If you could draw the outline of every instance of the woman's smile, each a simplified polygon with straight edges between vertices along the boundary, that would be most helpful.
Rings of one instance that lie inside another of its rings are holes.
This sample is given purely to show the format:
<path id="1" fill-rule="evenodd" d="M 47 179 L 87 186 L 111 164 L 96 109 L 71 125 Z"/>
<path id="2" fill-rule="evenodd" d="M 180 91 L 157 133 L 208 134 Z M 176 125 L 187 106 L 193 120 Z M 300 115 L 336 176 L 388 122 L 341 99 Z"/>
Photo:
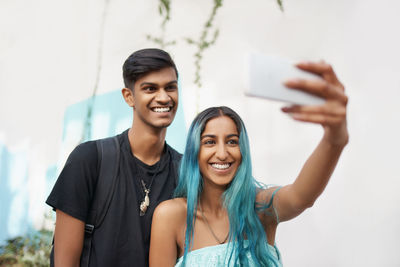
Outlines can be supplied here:
<path id="1" fill-rule="evenodd" d="M 201 136 L 201 144 L 198 157 L 200 170 L 205 184 L 209 183 L 226 186 L 232 181 L 241 162 L 241 154 L 239 144 L 239 134 L 235 123 L 229 116 L 219 116 L 208 121 Z"/>

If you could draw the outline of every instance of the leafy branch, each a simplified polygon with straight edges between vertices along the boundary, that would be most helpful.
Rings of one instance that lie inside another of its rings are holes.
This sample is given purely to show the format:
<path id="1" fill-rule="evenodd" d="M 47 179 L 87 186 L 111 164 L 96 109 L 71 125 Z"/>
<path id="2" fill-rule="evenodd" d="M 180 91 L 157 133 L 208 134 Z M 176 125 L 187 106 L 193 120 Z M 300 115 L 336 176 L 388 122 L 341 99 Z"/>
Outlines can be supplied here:
<path id="1" fill-rule="evenodd" d="M 156 37 L 149 34 L 145 36 L 148 40 L 153 42 L 160 46 L 160 48 L 164 49 L 168 46 L 175 45 L 176 41 L 174 40 L 170 41 L 166 41 L 165 39 L 166 25 L 169 20 L 170 22 L 171 0 L 159 0 L 159 4 L 158 9 L 160 16 L 162 16 L 161 31 L 161 35 L 160 37 Z"/>
<path id="2" fill-rule="evenodd" d="M 204 25 L 202 32 L 201 32 L 199 40 L 195 40 L 191 38 L 185 38 L 188 44 L 196 46 L 197 50 L 194 55 L 195 60 L 194 65 L 195 63 L 195 78 L 194 82 L 198 87 L 202 86 L 200 73 L 201 69 L 201 63 L 203 58 L 203 54 L 205 50 L 209 48 L 210 46 L 214 45 L 219 35 L 219 30 L 217 27 L 214 31 L 210 40 L 207 39 L 213 26 L 214 21 L 218 10 L 222 5 L 223 0 L 214 0 L 214 4 L 210 15 L 208 19 Z"/>
<path id="3" fill-rule="evenodd" d="M 214 4 L 210 15 L 205 24 L 198 40 L 195 40 L 191 38 L 185 38 L 186 42 L 190 45 L 196 46 L 197 50 L 194 55 L 195 75 L 194 83 L 200 88 L 202 86 L 201 77 L 201 64 L 204 51 L 214 45 L 219 35 L 219 28 L 215 29 L 210 39 L 208 40 L 217 12 L 222 6 L 223 0 L 214 0 Z M 92 95 L 89 102 L 84 124 L 84 129 L 82 134 L 81 141 L 91 138 L 91 126 L 93 109 L 100 79 L 100 75 L 102 67 L 102 61 L 105 23 L 110 0 L 105 0 L 105 4 L 101 21 L 99 44 L 97 58 L 97 65 L 96 78 Z M 146 35 L 147 39 L 155 43 L 164 49 L 168 46 L 175 45 L 176 40 L 168 41 L 165 40 L 166 25 L 171 20 L 171 0 L 159 0 L 158 11 L 162 17 L 161 30 L 161 36 L 157 37 L 150 35 L 151 34 Z M 279 7 L 282 12 L 284 11 L 283 3 L 282 0 L 276 0 Z M 199 93 L 197 89 L 197 100 L 199 97 Z M 198 102 L 197 104 L 197 111 L 198 109 Z"/>
<path id="4" fill-rule="evenodd" d="M 282 0 L 277 0 L 277 3 L 279 7 L 282 12 L 284 11 L 284 9 L 283 5 Z"/>
<path id="5" fill-rule="evenodd" d="M 80 143 L 87 139 L 91 139 L 91 130 L 92 116 L 95 100 L 96 95 L 97 95 L 102 67 L 103 45 L 104 41 L 105 23 L 110 0 L 105 0 L 103 12 L 101 20 L 100 29 L 99 44 L 97 54 L 97 66 L 95 82 L 93 89 L 92 95 L 89 101 L 88 106 L 87 113 L 85 119 L 84 126 L 81 138 Z"/>

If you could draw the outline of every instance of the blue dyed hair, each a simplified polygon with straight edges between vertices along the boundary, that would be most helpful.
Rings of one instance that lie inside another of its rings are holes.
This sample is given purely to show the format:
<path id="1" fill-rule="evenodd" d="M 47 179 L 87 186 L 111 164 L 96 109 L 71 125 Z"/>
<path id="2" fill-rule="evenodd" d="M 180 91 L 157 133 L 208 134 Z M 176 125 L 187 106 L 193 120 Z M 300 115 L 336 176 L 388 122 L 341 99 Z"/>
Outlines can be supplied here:
<path id="1" fill-rule="evenodd" d="M 252 175 L 251 161 L 248 137 L 244 124 L 238 114 L 228 107 L 221 106 L 209 108 L 198 114 L 192 123 L 189 130 L 184 154 L 181 163 L 178 184 L 173 197 L 182 197 L 187 199 L 187 212 L 185 242 L 183 264 L 185 264 L 187 253 L 191 250 L 193 243 L 194 226 L 196 217 L 197 205 L 201 193 L 203 188 L 203 183 L 199 167 L 198 158 L 200 147 L 200 138 L 208 121 L 214 118 L 222 116 L 227 116 L 233 120 L 237 128 L 239 135 L 239 143 L 242 159 L 234 178 L 224 193 L 221 200 L 228 213 L 230 225 L 229 234 L 229 246 L 232 246 L 232 252 L 229 256 L 229 262 L 234 262 L 234 266 L 249 266 L 247 256 L 248 252 L 257 266 L 271 266 L 271 264 L 278 266 L 277 261 L 266 247 L 267 243 L 267 239 L 266 234 L 257 214 L 255 205 L 256 197 L 256 190 L 259 185 Z M 245 237 L 248 241 L 248 246 L 244 245 Z"/>

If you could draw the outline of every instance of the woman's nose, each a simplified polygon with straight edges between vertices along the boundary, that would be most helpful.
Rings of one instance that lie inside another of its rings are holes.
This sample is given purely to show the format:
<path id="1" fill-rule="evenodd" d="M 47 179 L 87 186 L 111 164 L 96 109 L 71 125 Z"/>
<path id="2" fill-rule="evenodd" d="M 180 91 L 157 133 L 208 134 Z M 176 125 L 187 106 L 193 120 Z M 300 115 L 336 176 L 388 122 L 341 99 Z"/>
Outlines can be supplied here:
<path id="1" fill-rule="evenodd" d="M 217 148 L 216 154 L 217 158 L 222 161 L 226 159 L 228 155 L 227 150 L 225 144 L 222 143 L 222 144 L 217 145 L 216 150 Z"/>

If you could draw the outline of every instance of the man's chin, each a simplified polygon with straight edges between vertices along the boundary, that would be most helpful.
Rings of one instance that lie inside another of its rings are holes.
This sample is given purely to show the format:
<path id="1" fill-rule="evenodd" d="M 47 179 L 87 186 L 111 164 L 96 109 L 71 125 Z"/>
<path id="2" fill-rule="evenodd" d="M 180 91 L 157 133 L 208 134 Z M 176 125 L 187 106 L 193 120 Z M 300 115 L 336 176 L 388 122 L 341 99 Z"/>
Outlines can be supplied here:
<path id="1" fill-rule="evenodd" d="M 165 128 L 169 127 L 172 123 L 174 119 L 174 116 L 171 120 L 171 118 L 164 120 L 156 121 L 152 124 L 157 128 Z"/>
<path id="2" fill-rule="evenodd" d="M 168 127 L 169 127 L 170 124 L 162 124 L 160 125 L 154 125 L 153 124 L 154 128 L 160 129 L 164 129 Z"/>
<path id="3" fill-rule="evenodd" d="M 169 122 L 161 122 L 156 124 L 152 124 L 152 125 L 154 128 L 163 129 L 169 127 L 172 123 L 172 121 L 167 121 Z"/>
<path id="4" fill-rule="evenodd" d="M 164 118 L 158 118 L 151 120 L 144 120 L 145 123 L 150 126 L 156 129 L 163 129 L 169 127 L 172 123 L 175 116 L 174 117 Z"/>

